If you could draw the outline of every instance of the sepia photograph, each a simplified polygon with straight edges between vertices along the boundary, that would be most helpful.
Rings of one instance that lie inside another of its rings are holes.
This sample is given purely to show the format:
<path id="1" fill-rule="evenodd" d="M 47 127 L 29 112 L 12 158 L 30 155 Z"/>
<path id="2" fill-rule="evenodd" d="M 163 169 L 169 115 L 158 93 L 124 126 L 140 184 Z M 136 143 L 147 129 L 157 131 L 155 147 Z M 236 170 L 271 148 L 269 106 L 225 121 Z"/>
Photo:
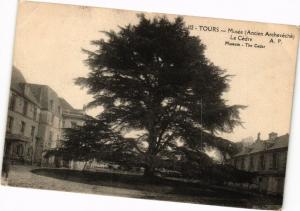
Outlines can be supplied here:
<path id="1" fill-rule="evenodd" d="M 200 17 L 48 3 L 25 2 L 19 2 L 16 26 L 13 62 L 7 114 L 1 180 L 1 185 L 71 192 L 221 206 L 262 209 L 281 209 L 283 201 L 286 167 L 288 151 L 293 94 L 299 37 L 298 26 Z"/>

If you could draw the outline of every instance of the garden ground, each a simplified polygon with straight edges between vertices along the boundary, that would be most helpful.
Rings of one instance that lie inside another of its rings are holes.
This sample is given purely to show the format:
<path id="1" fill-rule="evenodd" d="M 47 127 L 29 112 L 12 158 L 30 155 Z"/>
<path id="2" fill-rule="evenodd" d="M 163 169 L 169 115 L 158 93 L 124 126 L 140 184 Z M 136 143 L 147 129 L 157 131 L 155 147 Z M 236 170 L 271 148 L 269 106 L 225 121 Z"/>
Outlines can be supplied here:
<path id="1" fill-rule="evenodd" d="M 281 207 L 282 199 L 276 197 L 264 196 L 256 194 L 244 193 L 224 187 L 219 187 L 180 181 L 175 181 L 161 178 L 147 179 L 139 175 L 126 174 L 110 172 L 85 172 L 66 169 L 58 169 L 40 168 L 29 166 L 13 165 L 11 169 L 7 184 L 11 186 L 45 189 L 96 194 L 151 199 L 205 204 L 251 208 L 276 209 Z M 2 185 L 6 182 L 2 180 Z"/>

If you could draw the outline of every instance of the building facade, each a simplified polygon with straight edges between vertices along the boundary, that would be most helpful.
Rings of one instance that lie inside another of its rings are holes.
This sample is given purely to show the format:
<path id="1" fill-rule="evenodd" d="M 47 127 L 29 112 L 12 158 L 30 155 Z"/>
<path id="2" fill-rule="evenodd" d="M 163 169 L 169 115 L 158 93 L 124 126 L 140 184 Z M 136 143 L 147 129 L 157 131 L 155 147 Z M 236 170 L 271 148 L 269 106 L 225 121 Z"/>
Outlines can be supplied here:
<path id="1" fill-rule="evenodd" d="M 11 87 L 9 97 L 9 106 L 7 119 L 5 153 L 9 155 L 10 159 L 14 161 L 31 163 L 34 159 L 36 152 L 35 150 L 38 139 L 38 132 L 40 113 L 41 109 L 39 102 L 35 98 L 24 78 L 22 74 L 15 68 L 13 68 L 12 77 Z"/>
<path id="2" fill-rule="evenodd" d="M 252 172 L 256 175 L 252 185 L 257 191 L 269 194 L 275 194 L 282 195 L 284 186 L 284 182 L 286 166 L 288 146 L 289 135 L 287 134 L 280 136 L 276 135 L 278 134 L 273 132 L 269 134 L 269 140 L 261 140 L 259 133 L 257 140 L 252 144 L 246 147 L 245 147 L 228 161 L 231 165 L 235 166 L 237 169 Z"/>
<path id="3" fill-rule="evenodd" d="M 57 93 L 47 85 L 33 84 L 27 83 L 20 71 L 14 67 L 12 73 L 12 79 L 10 92 L 9 109 L 8 114 L 5 147 L 5 154 L 17 162 L 33 163 L 43 165 L 58 165 L 59 160 L 54 157 L 46 160 L 43 156 L 46 150 L 58 147 L 63 137 L 64 128 L 74 127 L 75 125 L 84 125 L 85 112 L 79 109 L 75 109 L 64 99 L 59 97 Z"/>

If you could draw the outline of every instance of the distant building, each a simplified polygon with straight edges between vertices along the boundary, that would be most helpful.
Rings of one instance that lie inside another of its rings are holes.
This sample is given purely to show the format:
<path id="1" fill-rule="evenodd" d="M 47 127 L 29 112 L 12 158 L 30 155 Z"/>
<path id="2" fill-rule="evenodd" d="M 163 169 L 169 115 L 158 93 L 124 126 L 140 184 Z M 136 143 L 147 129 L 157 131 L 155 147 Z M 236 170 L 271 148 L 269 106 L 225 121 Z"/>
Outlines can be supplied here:
<path id="1" fill-rule="evenodd" d="M 64 99 L 59 97 L 55 91 L 46 85 L 32 84 L 27 83 L 19 70 L 14 67 L 12 73 L 12 80 L 10 94 L 8 117 L 7 121 L 6 144 L 6 152 L 12 160 L 19 161 L 23 161 L 28 163 L 45 164 L 58 164 L 59 160 L 54 157 L 50 159 L 44 159 L 43 154 L 45 150 L 57 147 L 61 143 L 59 142 L 63 137 L 63 129 L 85 124 L 84 123 L 85 114 L 83 110 L 75 109 Z"/>
<path id="2" fill-rule="evenodd" d="M 255 172 L 257 176 L 253 182 L 257 186 L 258 191 L 270 194 L 282 194 L 283 192 L 286 165 L 288 146 L 289 135 L 288 134 L 280 136 L 276 135 L 278 134 L 273 132 L 269 134 L 269 140 L 261 140 L 259 133 L 257 140 L 252 144 L 247 147 L 245 147 L 238 153 L 229 160 L 229 163 L 234 166 L 238 169 L 251 172 Z"/>
<path id="3" fill-rule="evenodd" d="M 241 146 L 242 147 L 248 147 L 254 143 L 255 141 L 253 137 L 251 136 L 249 137 L 244 138 L 239 142 Z"/>

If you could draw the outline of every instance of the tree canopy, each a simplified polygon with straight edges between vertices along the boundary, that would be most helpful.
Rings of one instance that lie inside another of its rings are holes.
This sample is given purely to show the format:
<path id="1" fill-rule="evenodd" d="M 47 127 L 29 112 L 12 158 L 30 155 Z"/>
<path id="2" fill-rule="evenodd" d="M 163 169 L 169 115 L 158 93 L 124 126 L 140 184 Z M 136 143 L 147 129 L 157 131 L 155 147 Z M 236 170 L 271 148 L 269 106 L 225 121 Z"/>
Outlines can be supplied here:
<path id="1" fill-rule="evenodd" d="M 110 159 L 114 158 L 117 162 L 129 162 L 127 158 L 132 157 L 136 164 L 145 167 L 145 175 L 151 176 L 158 166 L 167 161 L 174 162 L 185 160 L 193 161 L 203 166 L 207 165 L 211 162 L 204 150 L 206 146 L 212 146 L 218 148 L 223 152 L 233 153 L 235 149 L 233 142 L 215 136 L 220 132 L 232 132 L 235 126 L 241 125 L 239 110 L 245 107 L 240 105 L 227 105 L 222 96 L 229 88 L 230 75 L 227 75 L 225 70 L 212 63 L 205 55 L 206 47 L 198 37 L 190 35 L 182 17 L 178 17 L 171 21 L 164 17 L 149 19 L 144 15 L 138 15 L 139 21 L 136 25 L 129 24 L 114 31 L 105 31 L 106 38 L 92 41 L 91 44 L 96 47 L 96 51 L 83 50 L 88 56 L 85 62 L 90 69 L 88 76 L 77 79 L 75 83 L 85 88 L 94 98 L 87 106 L 92 107 L 102 106 L 104 110 L 93 121 L 94 128 L 88 123 L 76 132 L 77 139 L 84 140 L 92 145 L 102 139 L 101 146 L 94 147 L 98 152 L 86 151 L 92 156 L 104 159 Z M 143 131 L 138 135 L 130 137 L 130 131 Z M 85 137 L 85 133 L 99 130 L 98 134 L 94 132 L 92 136 Z M 101 153 L 101 149 L 110 153 L 110 158 L 108 153 Z M 84 152 L 85 148 L 77 148 Z M 106 144 L 102 140 L 107 140 Z"/>

